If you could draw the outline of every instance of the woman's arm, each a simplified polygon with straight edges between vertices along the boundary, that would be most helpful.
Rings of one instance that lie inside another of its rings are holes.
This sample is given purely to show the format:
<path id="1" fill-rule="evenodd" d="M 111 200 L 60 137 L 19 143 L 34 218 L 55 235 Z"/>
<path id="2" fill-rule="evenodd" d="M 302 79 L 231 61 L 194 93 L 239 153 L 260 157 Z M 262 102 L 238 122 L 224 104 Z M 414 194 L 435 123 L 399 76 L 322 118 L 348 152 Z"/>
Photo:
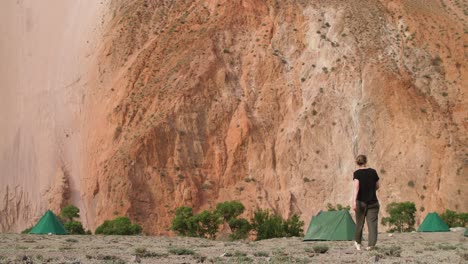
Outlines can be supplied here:
<path id="1" fill-rule="evenodd" d="M 356 210 L 356 203 L 357 197 L 359 190 L 359 180 L 355 179 L 353 181 L 353 197 L 352 208 L 355 212 Z"/>

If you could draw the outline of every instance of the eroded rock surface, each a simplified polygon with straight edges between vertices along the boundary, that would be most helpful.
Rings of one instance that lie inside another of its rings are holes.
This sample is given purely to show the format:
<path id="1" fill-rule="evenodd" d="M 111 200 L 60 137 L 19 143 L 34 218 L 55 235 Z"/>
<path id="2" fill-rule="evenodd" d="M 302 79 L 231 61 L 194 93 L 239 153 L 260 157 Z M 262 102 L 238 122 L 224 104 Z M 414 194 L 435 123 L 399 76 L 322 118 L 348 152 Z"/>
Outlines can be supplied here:
<path id="1" fill-rule="evenodd" d="M 197 210 L 212 208 L 218 201 L 241 200 L 247 207 L 246 217 L 257 207 L 269 208 L 286 217 L 297 212 L 306 222 L 328 203 L 349 204 L 352 193 L 351 183 L 355 156 L 360 153 L 367 154 L 372 167 L 376 168 L 382 180 L 382 190 L 378 193 L 383 206 L 394 201 L 414 201 L 420 218 L 430 211 L 454 210 L 467 212 L 467 141 L 466 8 L 456 1 L 292 1 L 237 0 L 233 1 L 160 1 L 114 0 L 106 3 L 107 25 L 97 51 L 96 62 L 90 68 L 80 120 L 81 125 L 79 173 L 70 172 L 70 178 L 77 183 L 84 223 L 93 229 L 104 220 L 125 214 L 141 224 L 148 234 L 166 234 L 175 208 L 182 205 L 192 206 Z"/>

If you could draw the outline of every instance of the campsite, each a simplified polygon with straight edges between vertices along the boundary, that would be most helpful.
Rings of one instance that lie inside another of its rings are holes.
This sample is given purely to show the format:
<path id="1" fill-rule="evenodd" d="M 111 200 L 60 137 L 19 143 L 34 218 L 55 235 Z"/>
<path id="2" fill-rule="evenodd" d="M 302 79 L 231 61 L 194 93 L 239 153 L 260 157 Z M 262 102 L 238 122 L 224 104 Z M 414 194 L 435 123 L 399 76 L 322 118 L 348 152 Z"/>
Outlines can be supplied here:
<path id="1" fill-rule="evenodd" d="M 280 237 L 255 241 L 248 239 L 233 241 L 223 237 L 212 239 L 179 236 L 175 237 L 148 236 L 138 235 L 129 236 L 103 235 L 68 235 L 59 217 L 49 210 L 27 234 L 0 234 L 0 263 L 174 263 L 466 263 L 468 259 L 468 229 L 458 228 L 450 230 L 448 226 L 437 213 L 428 213 L 416 232 L 394 233 L 380 233 L 378 246 L 372 250 L 356 250 L 353 245 L 355 223 L 347 209 L 321 212 L 313 216 L 303 237 Z M 363 239 L 365 245 L 367 236 L 364 232 Z"/>

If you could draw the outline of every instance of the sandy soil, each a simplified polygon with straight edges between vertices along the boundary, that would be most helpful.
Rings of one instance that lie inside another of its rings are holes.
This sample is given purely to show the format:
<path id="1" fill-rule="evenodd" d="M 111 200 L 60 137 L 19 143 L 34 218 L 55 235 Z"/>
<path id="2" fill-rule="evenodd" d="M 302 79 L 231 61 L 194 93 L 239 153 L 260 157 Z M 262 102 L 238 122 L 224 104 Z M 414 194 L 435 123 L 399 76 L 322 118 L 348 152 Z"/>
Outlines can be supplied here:
<path id="1" fill-rule="evenodd" d="M 239 242 L 215 241 L 203 239 L 179 237 L 172 238 L 166 237 L 134 236 L 52 236 L 30 235 L 0 234 L 0 263 L 129 263 L 139 259 L 143 263 L 374 263 L 377 259 L 377 263 L 468 263 L 468 240 L 459 233 L 451 232 L 449 233 L 411 233 L 387 235 L 382 233 L 379 238 L 378 247 L 373 251 L 356 251 L 350 242 L 304 242 L 299 238 L 282 238 L 253 242 L 249 241 Z M 317 245 L 327 245 L 330 249 L 324 254 L 315 253 L 313 248 Z M 185 249 L 194 251 L 186 255 L 177 255 L 177 249 Z M 391 252 L 391 248 L 401 248 L 401 254 Z M 135 258 L 137 252 L 143 257 Z"/>

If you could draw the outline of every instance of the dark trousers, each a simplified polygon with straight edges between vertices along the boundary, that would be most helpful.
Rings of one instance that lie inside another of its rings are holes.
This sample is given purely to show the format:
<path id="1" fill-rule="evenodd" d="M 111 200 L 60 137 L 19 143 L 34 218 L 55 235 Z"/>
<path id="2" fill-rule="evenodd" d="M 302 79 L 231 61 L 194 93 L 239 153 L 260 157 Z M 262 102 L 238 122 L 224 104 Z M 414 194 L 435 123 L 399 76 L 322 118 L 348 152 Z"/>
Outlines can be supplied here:
<path id="1" fill-rule="evenodd" d="M 361 242 L 364 224 L 365 220 L 367 220 L 368 229 L 369 235 L 368 242 L 368 246 L 374 247 L 377 241 L 378 229 L 378 215 L 380 206 L 378 202 L 371 204 L 367 204 L 360 201 L 356 201 L 356 226 L 355 241 L 360 244 Z"/>

